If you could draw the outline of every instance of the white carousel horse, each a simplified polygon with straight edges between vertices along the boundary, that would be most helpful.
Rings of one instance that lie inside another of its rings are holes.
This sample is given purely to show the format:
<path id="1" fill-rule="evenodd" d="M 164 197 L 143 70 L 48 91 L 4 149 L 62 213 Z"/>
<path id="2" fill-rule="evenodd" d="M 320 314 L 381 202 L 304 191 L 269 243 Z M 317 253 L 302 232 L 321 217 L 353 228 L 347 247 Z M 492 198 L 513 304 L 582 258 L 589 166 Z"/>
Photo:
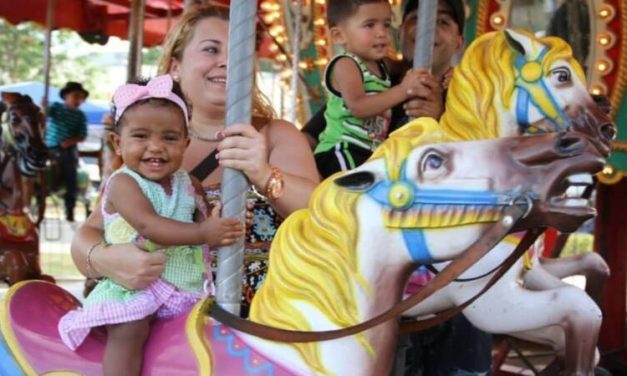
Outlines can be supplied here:
<path id="1" fill-rule="evenodd" d="M 401 301 L 405 280 L 417 264 L 455 258 L 484 235 L 486 230 L 503 219 L 506 209 L 524 195 L 534 201 L 528 216 L 516 223 L 519 228 L 550 225 L 560 229 L 572 228 L 590 215 L 588 206 L 571 207 L 569 215 L 559 215 L 562 207 L 551 205 L 552 198 L 560 196 L 567 187 L 560 183 L 571 173 L 594 173 L 603 167 L 602 155 L 580 133 L 556 134 L 446 144 L 434 120 L 420 119 L 393 134 L 365 164 L 351 172 L 338 174 L 322 183 L 314 192 L 307 209 L 298 211 L 286 219 L 273 241 L 268 276 L 252 303 L 250 320 L 286 330 L 319 331 L 349 327 L 377 315 Z M 156 322 L 145 348 L 143 374 L 211 375 L 312 375 L 382 375 L 389 372 L 396 343 L 397 324 L 391 320 L 359 334 L 323 342 L 299 343 L 279 343 L 241 334 L 201 315 L 198 305 L 189 316 Z M 60 316 L 78 304 L 58 287 L 40 282 L 27 282 L 11 288 L 0 308 L 0 326 L 4 343 L 0 340 L 0 357 L 8 366 L 35 374 L 71 369 L 86 375 L 99 374 L 104 342 L 102 333 L 95 330 L 75 353 L 63 346 L 55 329 Z M 37 312 L 40 319 L 35 321 L 25 316 L 24 311 Z"/>
<path id="2" fill-rule="evenodd" d="M 617 131 L 610 119 L 596 104 L 586 90 L 584 73 L 567 44 L 559 38 L 538 38 L 526 32 L 508 30 L 484 35 L 473 42 L 456 68 L 449 87 L 445 111 L 440 122 L 445 133 L 454 139 L 465 140 L 491 138 L 524 134 L 540 134 L 574 129 L 586 134 L 603 155 L 609 154 L 609 144 Z M 555 260 L 539 260 L 538 254 L 529 252 L 492 289 L 464 311 L 467 318 L 478 328 L 491 333 L 504 333 L 551 345 L 556 349 L 568 374 L 591 372 L 595 364 L 595 349 L 602 316 L 594 300 L 598 298 L 602 283 L 609 274 L 609 268 L 599 254 L 591 252 L 585 255 Z M 420 316 L 460 304 L 484 285 L 498 265 L 511 253 L 518 240 L 512 237 L 504 241 L 457 280 L 406 314 L 410 317 Z M 568 191 L 564 197 L 555 198 L 553 204 L 561 206 L 563 214 L 569 214 L 570 206 L 583 204 L 580 191 L 593 183 L 591 175 L 574 175 L 568 178 L 575 188 Z M 584 292 L 561 281 L 565 276 L 584 273 L 588 279 L 587 290 L 593 292 L 592 299 Z M 440 271 L 447 263 L 433 265 Z M 574 227 L 563 231 L 575 231 Z"/>

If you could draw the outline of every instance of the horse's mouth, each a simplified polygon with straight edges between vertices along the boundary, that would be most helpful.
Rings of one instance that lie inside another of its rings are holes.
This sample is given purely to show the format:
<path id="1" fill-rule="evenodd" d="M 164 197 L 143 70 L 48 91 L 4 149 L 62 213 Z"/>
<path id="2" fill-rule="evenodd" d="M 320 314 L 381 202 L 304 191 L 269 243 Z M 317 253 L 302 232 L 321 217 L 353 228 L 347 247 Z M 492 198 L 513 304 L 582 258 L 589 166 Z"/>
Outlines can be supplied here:
<path id="1" fill-rule="evenodd" d="M 569 175 L 558 183 L 556 189 L 558 194 L 552 194 L 548 201 L 548 205 L 552 213 L 559 213 L 576 216 L 583 216 L 590 217 L 596 215 L 596 209 L 591 206 L 590 196 L 590 192 L 594 184 L 593 176 L 589 173 L 580 173 L 578 174 Z"/>

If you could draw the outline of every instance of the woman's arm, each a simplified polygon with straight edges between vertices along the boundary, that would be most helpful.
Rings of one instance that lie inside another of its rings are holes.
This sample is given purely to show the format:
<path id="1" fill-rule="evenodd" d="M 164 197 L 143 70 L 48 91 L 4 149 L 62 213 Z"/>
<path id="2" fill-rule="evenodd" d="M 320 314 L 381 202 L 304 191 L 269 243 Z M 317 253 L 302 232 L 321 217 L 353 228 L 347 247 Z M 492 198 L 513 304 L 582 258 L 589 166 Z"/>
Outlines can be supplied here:
<path id="1" fill-rule="evenodd" d="M 75 264 L 81 273 L 90 277 L 109 277 L 117 283 L 129 289 L 140 289 L 146 287 L 160 276 L 164 269 L 167 256 L 159 252 L 145 252 L 133 244 L 123 244 L 111 245 L 106 247 L 102 244 L 103 240 L 103 219 L 99 205 L 77 231 L 71 243 L 71 253 Z M 96 244 L 98 244 L 92 251 L 90 256 L 91 270 L 87 269 L 86 261 L 89 248 Z"/>
<path id="2" fill-rule="evenodd" d="M 319 177 L 311 150 L 304 136 L 290 123 L 279 120 L 274 120 L 259 133 L 251 125 L 239 124 L 227 127 L 223 132 L 226 137 L 218 146 L 220 166 L 238 169 L 244 172 L 251 183 L 259 189 L 263 189 L 271 175 L 271 166 L 278 168 L 283 175 L 284 183 L 284 192 L 282 196 L 270 202 L 273 207 L 281 216 L 286 216 L 299 209 L 306 207 L 310 196 L 313 190 L 319 182 Z"/>

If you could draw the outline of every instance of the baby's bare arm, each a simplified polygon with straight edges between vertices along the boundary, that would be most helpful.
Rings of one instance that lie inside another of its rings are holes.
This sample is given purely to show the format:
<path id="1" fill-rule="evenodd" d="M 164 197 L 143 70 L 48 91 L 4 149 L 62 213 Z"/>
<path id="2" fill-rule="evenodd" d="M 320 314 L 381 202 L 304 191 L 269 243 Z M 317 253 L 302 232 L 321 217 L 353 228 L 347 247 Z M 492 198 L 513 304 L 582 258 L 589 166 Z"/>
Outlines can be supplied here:
<path id="1" fill-rule="evenodd" d="M 123 174 L 117 174 L 110 183 L 108 200 L 105 204 L 109 212 L 117 212 L 143 237 L 159 244 L 166 245 L 194 245 L 206 243 L 206 236 L 201 225 L 197 223 L 186 223 L 177 221 L 161 216 L 155 212 L 151 203 L 144 195 L 136 181 L 130 176 Z"/>

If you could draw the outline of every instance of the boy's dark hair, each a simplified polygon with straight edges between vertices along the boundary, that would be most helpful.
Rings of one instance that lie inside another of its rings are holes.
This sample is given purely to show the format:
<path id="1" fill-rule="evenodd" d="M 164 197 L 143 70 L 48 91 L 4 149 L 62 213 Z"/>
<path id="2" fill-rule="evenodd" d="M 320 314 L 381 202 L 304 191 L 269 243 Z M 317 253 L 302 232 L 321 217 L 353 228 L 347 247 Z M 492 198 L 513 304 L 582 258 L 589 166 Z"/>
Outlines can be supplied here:
<path id="1" fill-rule="evenodd" d="M 148 103 L 155 105 L 166 106 L 173 106 L 180 110 L 180 107 L 175 103 L 170 100 L 163 98 L 157 98 L 153 97 L 140 100 L 135 102 L 124 110 L 125 114 L 128 110 L 136 106 Z M 178 82 L 174 81 L 172 83 L 172 93 L 176 94 L 185 104 L 187 108 L 189 116 L 191 117 L 191 107 L 189 103 L 186 99 Z M 150 80 L 146 78 L 139 78 L 128 81 L 127 84 L 133 84 L 141 86 L 146 86 Z M 113 130 L 118 132 L 120 129 L 124 119 L 124 114 L 114 123 Z M 113 102 L 111 112 L 113 118 L 115 120 L 117 108 Z M 187 135 L 187 127 L 184 128 Z M 185 119 L 188 121 L 191 119 Z"/>
<path id="2" fill-rule="evenodd" d="M 334 27 L 354 14 L 360 6 L 365 4 L 380 3 L 384 2 L 388 4 L 388 0 L 327 0 L 327 7 L 326 12 L 328 27 Z"/>
<path id="3" fill-rule="evenodd" d="M 444 0 L 449 6 L 452 12 L 452 17 L 455 22 L 458 26 L 460 34 L 464 34 L 465 16 L 465 10 L 463 0 Z M 409 13 L 418 9 L 419 4 L 419 0 L 405 0 L 403 8 L 402 19 L 404 22 L 406 17 Z"/>

